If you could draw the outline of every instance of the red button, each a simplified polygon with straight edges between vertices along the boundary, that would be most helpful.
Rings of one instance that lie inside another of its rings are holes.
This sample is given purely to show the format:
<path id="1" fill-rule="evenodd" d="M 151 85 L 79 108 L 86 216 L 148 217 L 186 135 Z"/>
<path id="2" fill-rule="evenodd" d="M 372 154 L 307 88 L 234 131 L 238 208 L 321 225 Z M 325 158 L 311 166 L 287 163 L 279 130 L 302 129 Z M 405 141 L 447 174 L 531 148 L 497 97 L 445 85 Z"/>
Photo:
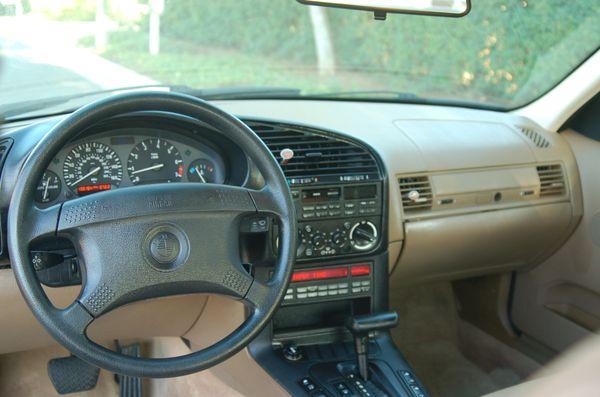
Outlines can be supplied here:
<path id="1" fill-rule="evenodd" d="M 353 265 L 351 268 L 351 274 L 353 277 L 370 275 L 370 271 L 371 271 L 370 265 L 366 264 L 363 264 L 359 265 Z"/>

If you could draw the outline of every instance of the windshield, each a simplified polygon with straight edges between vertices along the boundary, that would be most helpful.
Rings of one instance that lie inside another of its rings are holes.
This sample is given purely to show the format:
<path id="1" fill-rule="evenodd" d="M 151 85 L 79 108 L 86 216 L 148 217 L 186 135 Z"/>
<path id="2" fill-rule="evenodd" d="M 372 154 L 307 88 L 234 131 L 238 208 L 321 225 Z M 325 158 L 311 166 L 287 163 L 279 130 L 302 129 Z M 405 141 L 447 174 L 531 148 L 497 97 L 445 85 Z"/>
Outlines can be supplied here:
<path id="1" fill-rule="evenodd" d="M 173 85 L 195 89 L 228 88 L 229 97 L 313 97 L 421 102 L 467 103 L 472 106 L 510 108 L 521 106 L 548 92 L 600 46 L 600 3 L 596 0 L 563 1 L 537 0 L 473 0 L 472 11 L 463 19 L 408 15 L 388 15 L 387 21 L 377 21 L 367 12 L 304 6 L 293 0 L 230 0 L 208 1 L 186 0 L 47 0 L 0 0 L 0 115 L 54 111 L 75 106 L 73 101 L 90 92 L 146 85 Z M 56 103 L 46 99 L 60 98 Z"/>

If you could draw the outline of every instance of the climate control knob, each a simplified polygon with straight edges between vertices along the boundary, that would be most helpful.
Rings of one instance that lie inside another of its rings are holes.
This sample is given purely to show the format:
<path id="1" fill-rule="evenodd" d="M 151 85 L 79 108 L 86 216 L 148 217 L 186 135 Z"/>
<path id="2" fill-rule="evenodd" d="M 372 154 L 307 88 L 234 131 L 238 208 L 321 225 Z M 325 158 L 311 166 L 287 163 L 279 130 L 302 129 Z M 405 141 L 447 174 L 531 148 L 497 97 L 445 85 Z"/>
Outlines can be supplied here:
<path id="1" fill-rule="evenodd" d="M 364 220 L 353 225 L 350 231 L 349 235 L 351 243 L 354 249 L 361 251 L 365 251 L 373 248 L 377 244 L 378 238 L 378 231 L 376 227 L 373 223 L 369 221 Z"/>
<path id="2" fill-rule="evenodd" d="M 332 244 L 337 247 L 341 247 L 344 246 L 347 240 L 346 235 L 344 232 L 337 230 L 332 234 L 331 239 Z"/>
<path id="3" fill-rule="evenodd" d="M 313 236 L 312 240 L 312 244 L 316 249 L 320 249 L 324 247 L 325 243 L 325 240 L 322 234 L 318 233 L 317 233 Z"/>

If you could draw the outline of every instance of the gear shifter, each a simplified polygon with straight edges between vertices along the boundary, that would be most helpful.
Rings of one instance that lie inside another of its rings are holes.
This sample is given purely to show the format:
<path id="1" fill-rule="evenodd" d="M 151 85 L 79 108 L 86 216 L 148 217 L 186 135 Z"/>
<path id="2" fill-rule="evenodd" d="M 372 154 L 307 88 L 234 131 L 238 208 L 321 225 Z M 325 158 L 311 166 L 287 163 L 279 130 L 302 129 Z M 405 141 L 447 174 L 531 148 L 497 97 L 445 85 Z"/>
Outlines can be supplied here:
<path id="1" fill-rule="evenodd" d="M 372 332 L 385 330 L 393 328 L 398 325 L 398 316 L 396 312 L 386 312 L 367 315 L 355 316 L 348 319 L 346 326 L 354 336 L 359 372 L 362 379 L 367 382 L 369 378 L 368 361 L 368 352 L 369 340 Z"/>

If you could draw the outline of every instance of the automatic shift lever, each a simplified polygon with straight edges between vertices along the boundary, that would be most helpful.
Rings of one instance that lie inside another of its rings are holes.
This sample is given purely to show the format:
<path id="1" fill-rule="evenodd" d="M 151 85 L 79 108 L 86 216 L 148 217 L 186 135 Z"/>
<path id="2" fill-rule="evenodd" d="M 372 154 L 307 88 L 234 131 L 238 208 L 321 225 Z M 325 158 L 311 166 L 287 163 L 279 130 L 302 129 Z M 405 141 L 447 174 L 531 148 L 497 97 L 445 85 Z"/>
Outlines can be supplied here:
<path id="1" fill-rule="evenodd" d="M 346 326 L 353 335 L 355 340 L 355 345 L 357 356 L 359 372 L 362 379 L 366 382 L 369 378 L 368 363 L 368 349 L 370 334 L 375 331 L 380 331 L 392 328 L 398 325 L 398 315 L 394 312 L 386 312 L 382 313 L 377 313 L 369 315 L 364 315 L 352 317 L 348 319 Z"/>

